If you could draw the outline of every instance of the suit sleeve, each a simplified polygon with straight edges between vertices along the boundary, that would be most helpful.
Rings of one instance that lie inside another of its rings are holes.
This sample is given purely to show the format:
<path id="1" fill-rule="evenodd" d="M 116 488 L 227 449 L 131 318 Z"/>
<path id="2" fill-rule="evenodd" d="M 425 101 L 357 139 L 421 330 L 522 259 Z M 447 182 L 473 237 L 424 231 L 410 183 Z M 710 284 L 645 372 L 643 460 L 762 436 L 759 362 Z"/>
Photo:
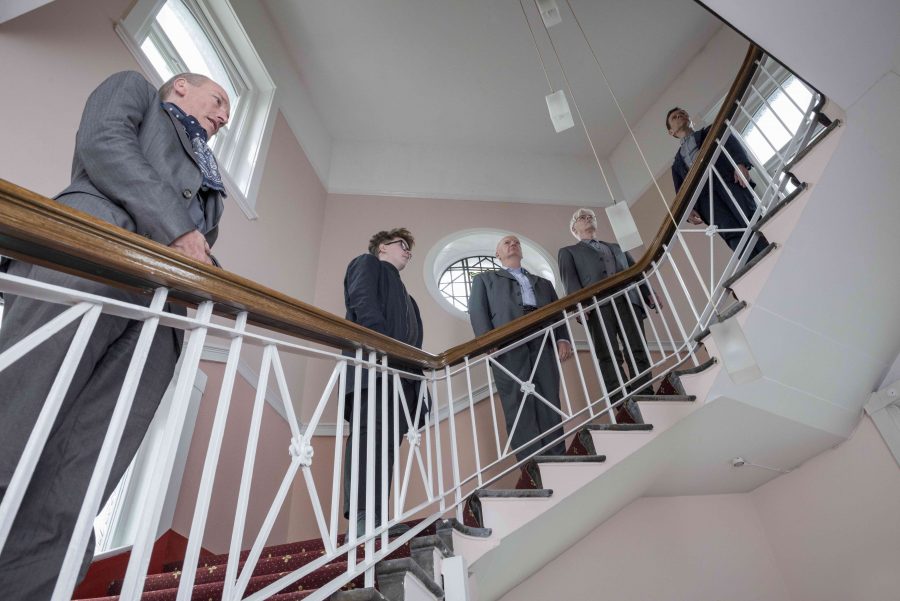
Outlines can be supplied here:
<path id="1" fill-rule="evenodd" d="M 676 194 L 678 193 L 683 183 L 684 178 L 677 167 L 676 163 L 674 161 L 671 170 L 674 187 Z"/>
<path id="2" fill-rule="evenodd" d="M 468 309 L 470 321 L 475 335 L 479 336 L 486 333 L 494 328 L 491 318 L 490 308 L 485 280 L 482 274 L 478 274 L 473 280 L 472 287 L 468 303 Z"/>
<path id="3" fill-rule="evenodd" d="M 745 148 L 733 133 L 727 138 L 727 139 L 724 145 L 734 162 L 739 165 L 743 165 L 749 169 L 752 165 Z"/>
<path id="4" fill-rule="evenodd" d="M 567 329 L 564 324 L 554 328 L 554 334 L 557 340 L 561 340 L 570 341 Z M 547 286 L 549 290 L 549 293 L 551 300 L 550 302 L 554 302 L 558 300 L 558 296 L 553 286 L 548 281 Z"/>
<path id="5" fill-rule="evenodd" d="M 641 295 L 649 305 L 655 305 L 655 301 L 651 291 L 645 280 L 639 287 Z M 628 267 L 634 266 L 635 261 L 631 253 L 626 250 L 624 253 Z"/>
<path id="6" fill-rule="evenodd" d="M 558 253 L 558 264 L 560 272 L 567 295 L 579 291 L 584 287 L 580 279 L 570 250 L 566 248 L 561 248 Z"/>
<path id="7" fill-rule="evenodd" d="M 167 245 L 182 235 L 197 228 L 190 217 L 185 201 L 166 175 L 158 173 L 148 161 L 143 153 L 138 136 L 145 114 L 160 99 L 141 75 L 135 72 L 122 72 L 109 77 L 88 98 L 76 138 L 75 152 L 93 185 L 108 198 L 130 214 L 136 225 L 137 232 Z"/>
<path id="8" fill-rule="evenodd" d="M 348 267 L 345 280 L 347 309 L 356 316 L 356 323 L 379 333 L 389 335 L 387 329 L 387 320 L 381 309 L 378 299 L 378 281 L 379 259 L 372 255 L 366 254 L 354 259 Z"/>

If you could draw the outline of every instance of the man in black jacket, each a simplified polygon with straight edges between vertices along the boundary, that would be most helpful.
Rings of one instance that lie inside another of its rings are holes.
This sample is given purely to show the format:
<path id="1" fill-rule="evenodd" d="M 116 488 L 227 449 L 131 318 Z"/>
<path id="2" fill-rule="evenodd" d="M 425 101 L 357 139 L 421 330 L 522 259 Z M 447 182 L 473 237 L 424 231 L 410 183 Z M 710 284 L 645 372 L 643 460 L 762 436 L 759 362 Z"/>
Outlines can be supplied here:
<path id="1" fill-rule="evenodd" d="M 344 281 L 346 319 L 417 348 L 421 348 L 423 337 L 422 319 L 416 302 L 407 292 L 399 274 L 411 259 L 414 238 L 406 228 L 398 228 L 388 231 L 380 231 L 370 239 L 367 253 L 354 258 L 348 266 Z M 387 469 L 389 490 L 394 459 L 394 396 L 393 376 L 389 375 L 387 415 L 382 415 L 382 383 L 380 373 L 375 382 L 375 420 L 371 426 L 367 423 L 368 407 L 368 370 L 363 369 L 361 379 L 361 393 L 359 401 L 359 436 L 357 512 L 355 516 L 358 536 L 365 531 L 366 503 L 366 459 L 367 437 L 370 433 L 375 436 L 374 487 L 375 526 L 379 526 L 382 518 L 381 491 L 382 424 L 388 423 Z M 350 520 L 351 480 L 353 437 L 351 432 L 345 447 L 344 470 L 344 514 Z M 419 381 L 403 378 L 401 385 L 411 419 L 415 419 L 419 387 Z M 348 369 L 344 417 L 352 427 L 354 415 L 354 395 L 355 371 L 351 365 Z M 410 427 L 401 408 L 397 436 L 401 442 Z M 407 528 L 391 528 L 391 534 L 398 534 Z"/>
<path id="2" fill-rule="evenodd" d="M 723 145 L 737 168 L 735 168 L 723 151 L 715 163 L 715 168 L 722 180 L 712 174 L 713 191 L 710 199 L 707 183 L 687 221 L 697 226 L 703 223 L 717 226 L 719 234 L 732 250 L 736 249 L 744 232 L 723 230 L 744 230 L 756 209 L 756 204 L 750 189 L 756 185 L 749 177 L 749 170 L 752 165 L 744 148 L 732 133 Z M 682 142 L 675 156 L 671 170 L 676 194 L 679 190 L 709 131 L 709 127 L 694 132 L 689 114 L 683 109 L 676 107 L 667 112 L 666 122 L 668 133 Z M 769 243 L 761 234 L 750 254 L 751 259 L 765 248 Z M 722 185 L 723 180 L 727 188 Z"/>

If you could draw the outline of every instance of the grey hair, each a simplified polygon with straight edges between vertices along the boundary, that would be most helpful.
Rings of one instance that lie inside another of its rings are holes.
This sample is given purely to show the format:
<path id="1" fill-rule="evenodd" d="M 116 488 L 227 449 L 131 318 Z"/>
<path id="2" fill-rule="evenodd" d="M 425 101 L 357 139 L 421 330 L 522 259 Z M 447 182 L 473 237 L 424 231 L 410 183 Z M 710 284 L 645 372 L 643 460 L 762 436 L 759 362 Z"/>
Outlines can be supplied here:
<path id="1" fill-rule="evenodd" d="M 574 212 L 570 221 L 570 231 L 575 238 L 579 240 L 580 239 L 574 228 L 576 222 L 581 215 L 590 214 L 596 223 L 596 215 L 594 211 L 588 208 L 580 208 Z"/>

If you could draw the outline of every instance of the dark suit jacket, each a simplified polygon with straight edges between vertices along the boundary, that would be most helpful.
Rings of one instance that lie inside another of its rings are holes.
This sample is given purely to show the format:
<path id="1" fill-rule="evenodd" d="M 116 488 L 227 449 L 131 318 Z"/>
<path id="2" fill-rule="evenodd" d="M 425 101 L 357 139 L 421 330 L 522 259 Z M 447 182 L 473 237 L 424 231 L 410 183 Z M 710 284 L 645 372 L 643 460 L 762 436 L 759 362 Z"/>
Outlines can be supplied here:
<path id="1" fill-rule="evenodd" d="M 471 292 L 468 304 L 469 317 L 475 334 L 479 336 L 524 315 L 521 288 L 516 278 L 504 269 L 481 272 L 473 279 Z M 530 343 L 505 352 L 496 359 L 524 382 L 529 380 L 541 345 Z M 549 340 L 544 347 L 535 376 L 535 382 L 540 382 L 544 391 L 551 391 L 554 399 L 558 393 L 558 373 Z M 532 285 L 538 308 L 559 299 L 549 280 L 527 273 L 528 278 Z M 506 404 L 519 397 L 519 388 L 513 380 L 496 368 L 494 372 L 499 393 Z M 557 340 L 570 340 L 565 326 L 559 326 L 554 331 Z"/>
<path id="2" fill-rule="evenodd" d="M 561 248 L 558 253 L 558 263 L 561 275 L 567 294 L 571 294 L 614 275 L 614 273 L 607 273 L 606 265 L 597 251 L 584 243 L 579 242 L 573 245 Z M 626 269 L 636 263 L 630 253 L 622 251 L 617 243 L 599 242 L 608 247 L 615 258 L 617 273 Z M 647 317 L 636 291 L 632 289 L 628 292 L 629 300 L 635 307 L 635 311 L 639 318 Z M 644 284 L 639 288 L 649 307 L 653 305 L 654 301 L 648 286 Z"/>
<path id="3" fill-rule="evenodd" d="M 423 325 L 417 302 L 410 296 L 413 313 L 412 317 L 417 325 L 417 335 L 410 340 L 408 306 L 406 302 L 407 292 L 400 277 L 400 273 L 394 265 L 380 260 L 372 254 L 367 253 L 354 258 L 348 266 L 344 280 L 344 293 L 346 312 L 346 319 L 382 334 L 421 349 L 423 338 Z M 346 389 L 348 393 L 352 392 L 355 375 L 352 366 L 348 371 Z M 361 385 L 365 389 L 368 385 L 367 370 L 363 369 Z M 407 399 L 413 405 L 416 399 Z M 353 357 L 353 353 L 347 352 L 346 355 Z"/>
<path id="4" fill-rule="evenodd" d="M 746 224 L 718 178 L 713 175 L 713 223 L 710 219 L 710 202 L 707 183 L 699 197 L 694 208 L 708 226 L 713 224 L 723 229 L 744 228 Z M 716 169 L 740 207 L 741 211 L 748 220 L 756 210 L 755 202 L 749 190 L 735 183 L 733 179 L 734 167 L 724 154 L 720 154 L 715 164 Z M 724 145 L 736 164 L 743 165 L 749 169 L 752 165 L 744 148 L 734 135 L 730 135 Z M 679 150 L 675 155 L 671 170 L 676 193 L 679 191 L 689 170 Z M 710 128 L 706 127 L 693 133 L 698 146 L 702 145 Z M 751 179 L 751 186 L 755 186 Z"/>
<path id="5" fill-rule="evenodd" d="M 468 306 L 470 320 L 475 334 L 479 336 L 524 315 L 521 287 L 515 277 L 504 269 L 481 272 L 473 280 Z M 537 306 L 540 307 L 558 300 L 556 292 L 548 280 L 526 272 L 534 290 Z M 555 329 L 556 339 L 569 340 L 568 335 L 564 326 Z"/>

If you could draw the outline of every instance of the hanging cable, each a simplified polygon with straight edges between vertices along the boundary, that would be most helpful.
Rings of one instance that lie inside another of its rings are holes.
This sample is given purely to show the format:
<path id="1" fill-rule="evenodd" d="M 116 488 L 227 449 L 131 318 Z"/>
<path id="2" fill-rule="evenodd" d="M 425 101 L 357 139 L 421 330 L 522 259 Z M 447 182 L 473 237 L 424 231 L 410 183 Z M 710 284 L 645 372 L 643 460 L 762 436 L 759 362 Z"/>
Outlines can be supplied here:
<path id="1" fill-rule="evenodd" d="M 591 44 L 577 16 L 574 12 L 570 0 L 565 1 L 582 35 L 586 42 L 597 65 L 605 85 L 611 95 L 623 121 L 625 124 L 633 140 L 641 158 L 660 197 L 673 223 L 677 224 L 670 207 L 654 175 L 635 135 L 606 76 L 598 57 Z"/>
<path id="2" fill-rule="evenodd" d="M 545 24 L 544 28 L 553 51 L 562 73 L 567 90 L 571 98 L 580 122 L 584 130 L 586 137 L 611 199 L 615 204 L 616 200 L 596 150 L 585 122 L 580 111 L 578 104 L 557 50 L 549 31 Z M 535 0 L 535 5 L 539 12 L 540 10 L 536 0 Z M 529 29 L 531 29 L 530 22 L 529 23 Z"/>
<path id="3" fill-rule="evenodd" d="M 541 66 L 547 82 L 550 93 L 554 93 L 554 90 L 538 44 L 533 30 L 524 7 L 523 0 L 519 0 L 519 1 L 523 16 L 530 31 L 534 46 L 537 52 Z"/>

